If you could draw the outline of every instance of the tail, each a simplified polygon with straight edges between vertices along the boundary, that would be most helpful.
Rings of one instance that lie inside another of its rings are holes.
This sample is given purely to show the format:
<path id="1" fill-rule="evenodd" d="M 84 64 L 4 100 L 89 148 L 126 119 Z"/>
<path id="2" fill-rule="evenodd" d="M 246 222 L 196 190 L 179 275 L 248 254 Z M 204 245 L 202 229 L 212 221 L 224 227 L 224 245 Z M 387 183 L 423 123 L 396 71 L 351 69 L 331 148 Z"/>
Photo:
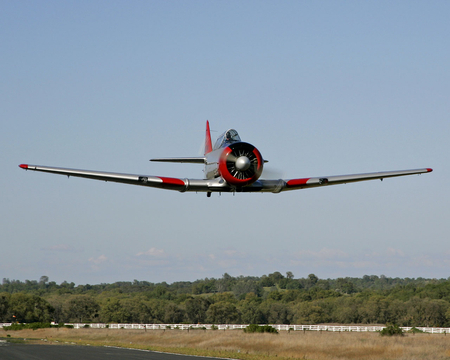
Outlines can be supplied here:
<path id="1" fill-rule="evenodd" d="M 209 122 L 207 119 L 206 125 L 206 129 L 205 146 L 205 155 L 212 151 L 212 147 L 211 136 L 210 131 Z"/>

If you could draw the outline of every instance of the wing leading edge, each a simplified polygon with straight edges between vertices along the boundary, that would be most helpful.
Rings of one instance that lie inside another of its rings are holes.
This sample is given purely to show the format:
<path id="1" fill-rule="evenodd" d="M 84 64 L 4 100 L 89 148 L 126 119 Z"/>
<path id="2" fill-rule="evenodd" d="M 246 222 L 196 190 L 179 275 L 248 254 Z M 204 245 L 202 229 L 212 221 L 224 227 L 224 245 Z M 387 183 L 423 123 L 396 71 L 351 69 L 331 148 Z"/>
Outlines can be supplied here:
<path id="1" fill-rule="evenodd" d="M 221 178 L 216 178 L 211 180 L 197 179 L 184 179 L 167 177 L 119 173 L 63 168 L 22 164 L 18 166 L 23 169 L 28 170 L 85 178 L 106 181 L 158 188 L 183 192 L 189 191 L 202 192 L 269 192 L 278 193 L 282 191 L 293 190 L 323 186 L 342 184 L 353 182 L 363 181 L 418 174 L 432 172 L 431 168 L 358 174 L 291 179 L 287 180 L 282 179 L 274 180 L 258 180 L 250 185 L 240 188 L 234 188 L 229 185 Z"/>
<path id="2" fill-rule="evenodd" d="M 119 173 L 96 171 L 55 167 L 22 164 L 18 166 L 25 170 L 29 170 L 76 177 L 112 182 L 151 187 L 170 190 L 174 190 L 182 192 L 190 191 L 199 192 L 228 192 L 233 191 L 231 187 L 220 178 L 210 180 L 196 179 L 185 179 L 157 176 Z"/>
<path id="3" fill-rule="evenodd" d="M 159 188 L 182 191 L 185 186 L 185 180 L 176 178 L 154 176 L 130 174 L 96 171 L 85 170 L 65 168 L 42 166 L 22 164 L 18 166 L 26 170 L 38 171 L 62 175 L 86 178 L 97 180 L 109 181 L 128 184 L 155 187 Z"/>

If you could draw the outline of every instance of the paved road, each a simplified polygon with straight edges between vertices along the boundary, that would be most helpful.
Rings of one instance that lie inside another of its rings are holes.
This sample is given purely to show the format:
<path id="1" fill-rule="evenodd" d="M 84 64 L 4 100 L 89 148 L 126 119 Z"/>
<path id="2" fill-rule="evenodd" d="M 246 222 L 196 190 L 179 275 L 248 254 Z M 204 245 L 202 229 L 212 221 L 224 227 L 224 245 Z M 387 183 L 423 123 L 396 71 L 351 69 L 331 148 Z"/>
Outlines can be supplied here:
<path id="1" fill-rule="evenodd" d="M 3 360 L 91 360 L 185 360 L 198 360 L 217 359 L 208 357 L 195 357 L 184 355 L 169 354 L 147 351 L 106 347 L 81 346 L 73 345 L 42 345 L 10 344 L 0 343 L 0 359 Z"/>

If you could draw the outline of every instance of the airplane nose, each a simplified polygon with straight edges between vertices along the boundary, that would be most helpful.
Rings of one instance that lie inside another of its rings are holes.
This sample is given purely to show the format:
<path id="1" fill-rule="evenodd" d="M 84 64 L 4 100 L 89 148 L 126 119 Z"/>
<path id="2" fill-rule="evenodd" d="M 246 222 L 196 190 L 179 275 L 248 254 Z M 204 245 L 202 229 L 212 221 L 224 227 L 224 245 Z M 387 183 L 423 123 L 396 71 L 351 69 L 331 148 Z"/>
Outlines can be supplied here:
<path id="1" fill-rule="evenodd" d="M 235 165 L 236 169 L 240 171 L 246 171 L 251 165 L 251 163 L 248 157 L 244 156 L 241 156 L 236 160 Z"/>

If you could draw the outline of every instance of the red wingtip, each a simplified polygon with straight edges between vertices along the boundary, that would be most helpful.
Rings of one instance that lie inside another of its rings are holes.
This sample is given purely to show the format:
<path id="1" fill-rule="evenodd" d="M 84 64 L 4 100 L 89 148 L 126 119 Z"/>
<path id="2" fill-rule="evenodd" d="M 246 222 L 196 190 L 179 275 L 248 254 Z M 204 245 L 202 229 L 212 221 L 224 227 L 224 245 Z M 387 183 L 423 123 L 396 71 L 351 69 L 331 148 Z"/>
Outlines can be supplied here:
<path id="1" fill-rule="evenodd" d="M 28 165 L 26 164 L 20 164 L 19 167 L 23 169 L 28 169 Z"/>
<path id="2" fill-rule="evenodd" d="M 432 172 L 434 170 L 431 168 L 427 168 L 427 170 L 428 172 Z"/>

